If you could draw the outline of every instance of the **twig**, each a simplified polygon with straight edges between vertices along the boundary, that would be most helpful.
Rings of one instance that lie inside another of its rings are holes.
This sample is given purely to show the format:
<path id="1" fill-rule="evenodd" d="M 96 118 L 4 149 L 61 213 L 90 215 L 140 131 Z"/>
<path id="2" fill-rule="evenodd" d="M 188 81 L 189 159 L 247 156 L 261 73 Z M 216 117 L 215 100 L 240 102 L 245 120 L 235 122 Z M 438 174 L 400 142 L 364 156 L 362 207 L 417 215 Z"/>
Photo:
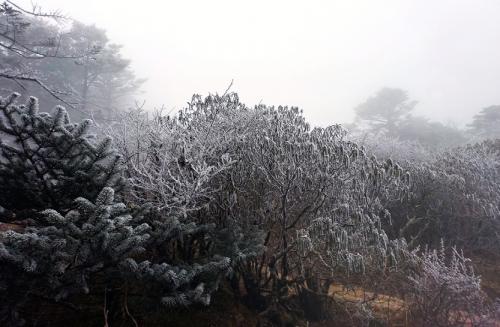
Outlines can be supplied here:
<path id="1" fill-rule="evenodd" d="M 225 91 L 222 96 L 223 98 L 228 93 L 232 86 L 234 81 L 234 79 L 232 79 L 229 85 Z"/>
<path id="2" fill-rule="evenodd" d="M 40 10 L 36 11 L 37 6 L 33 6 L 33 10 L 27 10 L 23 8 L 9 0 L 5 0 L 5 2 L 11 5 L 11 6 L 24 13 L 30 15 L 37 17 L 43 17 L 57 19 L 67 19 L 67 17 L 62 15 L 57 12 L 45 13 Z"/>
<path id="3" fill-rule="evenodd" d="M 108 320 L 108 311 L 106 307 L 107 305 L 107 288 L 105 288 L 104 299 L 103 313 L 104 317 L 104 327 L 109 327 Z"/>
<path id="4" fill-rule="evenodd" d="M 12 75 L 0 72 L 0 77 L 13 80 L 17 83 L 19 84 L 19 80 L 28 81 L 33 82 L 37 84 L 44 90 L 50 94 L 53 97 L 62 102 L 68 106 L 73 109 L 77 109 L 72 104 L 63 99 L 59 96 L 42 82 L 39 79 L 31 77 Z"/>
<path id="5" fill-rule="evenodd" d="M 135 327 L 139 327 L 139 326 L 136 320 L 131 314 L 129 311 L 128 306 L 128 286 L 127 284 L 125 290 L 125 294 L 124 305 L 125 311 L 127 315 L 132 321 L 134 323 Z"/>

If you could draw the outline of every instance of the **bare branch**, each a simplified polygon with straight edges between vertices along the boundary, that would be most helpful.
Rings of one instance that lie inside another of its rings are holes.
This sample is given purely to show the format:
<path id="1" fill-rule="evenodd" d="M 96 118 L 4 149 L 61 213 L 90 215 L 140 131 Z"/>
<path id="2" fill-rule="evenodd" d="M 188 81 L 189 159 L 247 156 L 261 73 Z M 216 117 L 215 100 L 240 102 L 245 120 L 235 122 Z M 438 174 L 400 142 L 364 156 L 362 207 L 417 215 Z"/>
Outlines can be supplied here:
<path id="1" fill-rule="evenodd" d="M 19 85 L 21 83 L 18 81 L 28 81 L 33 82 L 40 86 L 41 88 L 47 92 L 53 97 L 73 109 L 76 109 L 74 105 L 61 98 L 56 92 L 52 90 L 42 82 L 38 79 L 33 77 L 29 77 L 18 75 L 12 75 L 0 72 L 0 77 L 12 80 L 15 82 Z M 21 85 L 22 88 L 25 89 L 24 86 Z"/>
<path id="2" fill-rule="evenodd" d="M 68 17 L 63 15 L 58 11 L 50 12 L 43 12 L 39 6 L 35 4 L 33 5 L 33 9 L 31 10 L 27 10 L 9 0 L 5 0 L 5 3 L 7 3 L 21 12 L 25 14 L 30 15 L 36 17 L 42 17 L 56 19 L 54 20 L 68 19 Z"/>

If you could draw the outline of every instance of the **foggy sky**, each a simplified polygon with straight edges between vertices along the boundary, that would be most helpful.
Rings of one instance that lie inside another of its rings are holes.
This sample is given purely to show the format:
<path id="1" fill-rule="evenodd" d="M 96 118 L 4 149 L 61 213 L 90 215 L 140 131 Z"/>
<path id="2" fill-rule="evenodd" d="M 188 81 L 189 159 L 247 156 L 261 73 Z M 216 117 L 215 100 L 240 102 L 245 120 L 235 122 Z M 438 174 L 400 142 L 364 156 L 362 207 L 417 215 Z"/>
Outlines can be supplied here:
<path id="1" fill-rule="evenodd" d="M 149 78 L 141 98 L 146 98 L 146 107 L 158 107 L 163 104 L 168 109 L 180 109 L 193 94 L 222 93 L 234 78 L 232 90 L 238 92 L 242 101 L 249 105 L 258 103 L 295 105 L 304 109 L 305 114 L 313 124 L 323 126 L 334 123 L 352 121 L 352 108 L 384 86 L 408 89 L 411 98 L 420 101 L 415 112 L 443 122 L 467 123 L 482 107 L 500 103 L 500 0 L 397 0 L 335 1 L 211 0 L 141 1 L 119 0 L 42 0 L 35 2 L 47 10 L 58 9 L 76 19 L 106 29 L 111 40 L 124 45 L 124 54 L 133 61 L 133 67 L 139 77 Z M 31 1 L 22 0 L 17 2 L 29 7 Z"/>

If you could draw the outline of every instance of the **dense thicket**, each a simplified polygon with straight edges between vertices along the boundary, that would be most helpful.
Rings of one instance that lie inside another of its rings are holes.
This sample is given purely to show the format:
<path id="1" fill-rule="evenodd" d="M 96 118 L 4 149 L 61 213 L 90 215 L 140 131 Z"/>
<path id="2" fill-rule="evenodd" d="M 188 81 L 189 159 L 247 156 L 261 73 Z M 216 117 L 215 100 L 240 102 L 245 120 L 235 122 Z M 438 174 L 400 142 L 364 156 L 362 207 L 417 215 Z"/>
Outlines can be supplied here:
<path id="1" fill-rule="evenodd" d="M 380 227 L 382 219 L 388 219 L 389 213 L 383 209 L 384 202 L 401 197 L 407 191 L 408 175 L 390 161 L 380 163 L 355 144 L 344 139 L 345 133 L 340 126 L 311 129 L 297 108 L 259 106 L 252 109 L 243 106 L 234 93 L 223 97 L 194 98 L 187 109 L 180 112 L 179 118 L 157 117 L 149 123 L 130 116 L 118 124 L 122 132 L 116 137 L 125 157 L 130 158 L 132 195 L 139 200 L 152 201 L 167 212 L 180 211 L 185 215 L 222 225 L 230 234 L 229 239 L 247 238 L 253 244 L 263 236 L 266 249 L 262 254 L 236 261 L 234 279 L 241 279 L 252 303 L 266 308 L 268 301 L 289 296 L 290 291 L 306 296 L 312 292 L 325 296 L 331 283 L 351 274 L 382 271 L 397 263 L 397 258 L 405 248 L 404 242 L 398 241 L 391 242 Z M 199 217 L 198 208 L 203 208 L 203 215 Z M 139 131 L 130 136 L 130 131 Z M 260 232 L 257 238 L 253 231 Z"/>
<path id="2" fill-rule="evenodd" d="M 500 222 L 499 218 L 500 210 L 500 149 L 498 141 L 491 140 L 438 152 L 431 151 L 417 144 L 375 137 L 369 141 L 365 141 L 365 145 L 382 157 L 395 156 L 401 165 L 411 173 L 410 195 L 401 202 L 393 202 L 388 208 L 392 214 L 392 225 L 386 228 L 393 237 L 404 237 L 414 246 L 426 244 L 436 247 L 443 238 L 449 245 L 456 245 L 470 252 L 478 250 L 498 251 L 500 244 Z"/>
<path id="3" fill-rule="evenodd" d="M 489 304 L 480 288 L 480 279 L 470 271 L 470 262 L 455 250 L 449 258 L 445 252 L 420 251 L 417 245 L 437 246 L 443 237 L 446 243 L 469 248 L 495 248 L 498 237 L 498 154 L 493 143 L 485 143 L 434 155 L 418 149 L 395 160 L 369 142 L 365 147 L 348 139 L 343 127 L 311 128 L 298 108 L 258 106 L 249 109 L 232 93 L 221 96 L 194 97 L 187 107 L 174 116 L 135 111 L 125 114 L 106 132 L 114 139 L 89 136 L 86 129 L 89 122 L 72 124 L 61 107 L 52 115 L 38 112 L 34 98 L 25 106 L 16 105 L 14 98 L 2 99 L 1 187 L 0 204 L 4 209 L 0 239 L 0 279 L 1 319 L 8 324 L 36 324 L 38 307 L 51 301 L 79 312 L 94 310 L 97 302 L 106 323 L 138 322 L 131 313 L 155 312 L 162 305 L 171 308 L 210 303 L 213 294 L 223 282 L 236 297 L 278 325 L 275 312 L 290 312 L 311 320 L 332 316 L 330 290 L 332 286 L 362 287 L 376 293 L 385 292 L 414 304 L 410 314 L 424 324 L 447 324 L 451 317 L 460 323 L 478 315 L 488 323 Z M 368 300 L 353 306 L 341 302 L 360 325 L 373 319 Z M 437 296 L 447 311 L 428 315 L 429 301 Z M 28 212 L 23 222 L 16 221 L 21 212 Z M 413 156 L 420 160 L 405 160 Z"/>

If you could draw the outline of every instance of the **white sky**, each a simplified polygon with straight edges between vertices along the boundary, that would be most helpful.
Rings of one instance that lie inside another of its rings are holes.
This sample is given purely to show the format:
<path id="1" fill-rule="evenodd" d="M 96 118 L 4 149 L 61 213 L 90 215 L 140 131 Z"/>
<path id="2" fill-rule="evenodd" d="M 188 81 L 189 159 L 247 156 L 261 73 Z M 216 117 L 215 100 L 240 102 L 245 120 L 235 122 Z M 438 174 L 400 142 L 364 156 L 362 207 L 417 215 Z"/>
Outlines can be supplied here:
<path id="1" fill-rule="evenodd" d="M 352 108 L 384 86 L 408 89 L 411 98 L 419 101 L 416 112 L 443 122 L 467 123 L 475 112 L 486 106 L 500 103 L 500 0 L 310 0 L 304 1 L 282 0 L 165 0 L 38 0 L 37 4 L 47 10 L 58 9 L 74 18 L 106 29 L 113 42 L 124 44 L 124 54 L 133 61 L 133 67 L 139 76 L 148 78 L 143 96 L 148 107 L 158 107 L 163 104 L 169 109 L 180 109 L 193 94 L 222 93 L 234 78 L 233 90 L 238 92 L 242 101 L 249 105 L 258 103 L 295 105 L 302 108 L 312 124 L 321 125 L 352 121 Z M 30 7 L 31 0 L 21 0 L 16 2 Z"/>

